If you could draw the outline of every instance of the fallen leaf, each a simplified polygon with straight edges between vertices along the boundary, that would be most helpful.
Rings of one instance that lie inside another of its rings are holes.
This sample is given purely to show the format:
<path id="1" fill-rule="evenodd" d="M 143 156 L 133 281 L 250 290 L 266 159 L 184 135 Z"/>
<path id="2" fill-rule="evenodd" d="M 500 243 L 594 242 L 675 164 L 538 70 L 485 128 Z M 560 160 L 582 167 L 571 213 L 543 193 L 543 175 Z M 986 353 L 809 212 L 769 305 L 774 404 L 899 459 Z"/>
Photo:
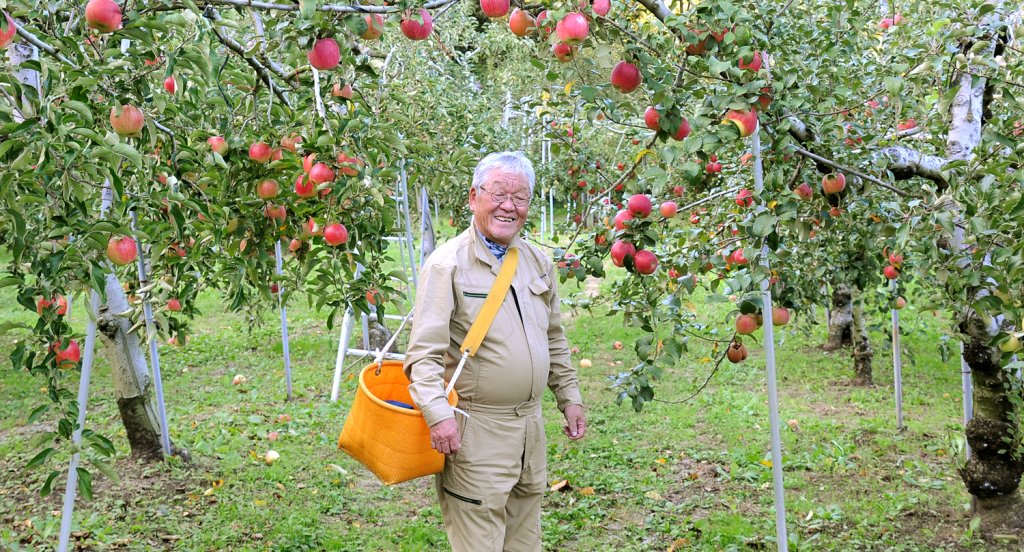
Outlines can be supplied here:
<path id="1" fill-rule="evenodd" d="M 555 482 L 551 487 L 550 491 L 557 492 L 565 492 L 571 490 L 571 486 L 567 480 L 563 479 Z"/>
<path id="2" fill-rule="evenodd" d="M 771 468 L 773 464 L 771 460 L 769 459 L 763 459 L 759 461 L 760 464 L 766 467 Z"/>
<path id="3" fill-rule="evenodd" d="M 646 495 L 644 496 L 652 500 L 658 501 L 662 500 L 662 498 L 660 494 L 656 491 L 651 490 L 644 494 Z"/>
<path id="4" fill-rule="evenodd" d="M 682 538 L 676 538 L 671 545 L 668 550 L 668 552 L 675 552 L 689 545 L 689 540 Z"/>
<path id="5" fill-rule="evenodd" d="M 667 460 L 666 458 L 659 458 L 655 460 L 656 463 L 661 464 L 666 464 Z"/>
<path id="6" fill-rule="evenodd" d="M 586 496 L 593 496 L 597 493 L 593 487 L 587 486 L 589 487 L 585 487 L 580 490 L 580 494 Z"/>

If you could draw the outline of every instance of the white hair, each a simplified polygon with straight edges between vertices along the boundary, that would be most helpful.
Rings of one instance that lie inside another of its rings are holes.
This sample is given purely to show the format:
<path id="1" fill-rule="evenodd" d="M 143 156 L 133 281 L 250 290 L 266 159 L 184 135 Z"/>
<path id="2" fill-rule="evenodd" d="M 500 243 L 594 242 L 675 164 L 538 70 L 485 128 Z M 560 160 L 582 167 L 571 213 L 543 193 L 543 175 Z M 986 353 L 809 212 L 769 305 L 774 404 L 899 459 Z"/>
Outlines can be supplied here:
<path id="1" fill-rule="evenodd" d="M 497 169 L 514 174 L 525 177 L 528 183 L 531 197 L 533 195 L 535 180 L 535 172 L 531 161 L 521 152 L 517 151 L 513 152 L 506 151 L 491 153 L 481 159 L 474 171 L 472 187 L 479 190 L 489 173 L 493 170 Z"/>

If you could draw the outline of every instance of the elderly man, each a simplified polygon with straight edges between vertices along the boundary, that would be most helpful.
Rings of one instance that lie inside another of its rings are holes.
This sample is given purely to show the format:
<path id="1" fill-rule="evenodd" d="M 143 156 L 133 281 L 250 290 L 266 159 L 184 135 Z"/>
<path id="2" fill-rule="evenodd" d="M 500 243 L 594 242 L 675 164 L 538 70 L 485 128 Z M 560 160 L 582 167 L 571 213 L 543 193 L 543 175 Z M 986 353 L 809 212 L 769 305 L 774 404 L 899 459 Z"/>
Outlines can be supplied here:
<path id="1" fill-rule="evenodd" d="M 560 309 L 552 263 L 544 252 L 518 237 L 527 219 L 535 178 L 531 162 L 518 151 L 488 154 L 476 167 L 468 200 L 473 216 L 469 229 L 435 250 L 421 269 L 405 370 L 411 381 L 410 392 L 428 424 L 433 447 L 446 455 L 444 470 L 436 476 L 437 493 L 452 550 L 472 552 L 541 550 L 541 502 L 547 485 L 545 432 L 540 403 L 545 386 L 552 390 L 566 421 L 563 431 L 572 441 L 583 437 L 587 427 L 576 373 L 571 364 L 567 341 L 560 323 Z M 456 384 L 461 412 L 457 415 L 444 396 L 445 381 L 451 378 L 461 356 L 460 346 L 488 294 L 509 248 L 518 248 L 519 261 L 511 287 L 476 355 L 469 359 Z"/>

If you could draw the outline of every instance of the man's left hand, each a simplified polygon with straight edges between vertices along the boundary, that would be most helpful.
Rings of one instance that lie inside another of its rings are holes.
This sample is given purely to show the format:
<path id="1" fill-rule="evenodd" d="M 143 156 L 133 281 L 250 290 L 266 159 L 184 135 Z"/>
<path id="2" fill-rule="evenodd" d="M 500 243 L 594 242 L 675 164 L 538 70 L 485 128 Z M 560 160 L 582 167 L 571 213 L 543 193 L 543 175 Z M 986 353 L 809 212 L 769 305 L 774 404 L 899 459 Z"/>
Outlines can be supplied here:
<path id="1" fill-rule="evenodd" d="M 577 404 L 573 404 L 566 407 L 564 411 L 564 416 L 566 420 L 567 424 L 563 427 L 563 431 L 570 440 L 577 440 L 583 438 L 586 431 L 586 419 L 582 405 Z"/>

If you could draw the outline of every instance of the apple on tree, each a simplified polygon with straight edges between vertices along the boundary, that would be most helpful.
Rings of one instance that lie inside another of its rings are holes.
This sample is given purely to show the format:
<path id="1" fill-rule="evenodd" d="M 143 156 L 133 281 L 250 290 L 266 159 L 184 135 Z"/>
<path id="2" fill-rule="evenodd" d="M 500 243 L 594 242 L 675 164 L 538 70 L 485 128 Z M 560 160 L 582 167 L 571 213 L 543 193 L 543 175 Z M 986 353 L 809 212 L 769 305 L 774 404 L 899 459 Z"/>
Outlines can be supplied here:
<path id="1" fill-rule="evenodd" d="M 626 61 L 619 61 L 613 68 L 610 79 L 612 86 L 623 93 L 628 93 L 632 92 L 638 88 L 642 82 L 642 77 L 638 68 L 633 64 Z"/>
<path id="2" fill-rule="evenodd" d="M 348 241 L 348 232 L 345 226 L 339 223 L 328 224 L 324 229 L 323 234 L 325 242 L 330 246 L 335 247 L 343 244 Z"/>
<path id="3" fill-rule="evenodd" d="M 89 28 L 95 29 L 101 33 L 111 33 L 118 30 L 122 27 L 122 13 L 120 7 L 112 0 L 89 0 L 85 8 L 85 19 Z"/>
<path id="4" fill-rule="evenodd" d="M 78 342 L 73 339 L 69 339 L 66 344 L 63 340 L 53 343 L 50 349 L 55 355 L 55 363 L 59 369 L 70 369 L 75 367 L 81 360 L 81 351 Z"/>
<path id="5" fill-rule="evenodd" d="M 432 16 L 428 10 L 420 8 L 418 19 L 412 15 L 411 11 L 407 10 L 400 24 L 401 32 L 408 38 L 415 41 L 424 40 L 429 36 L 433 29 Z"/>
<path id="6" fill-rule="evenodd" d="M 138 108 L 132 105 L 123 105 L 119 107 L 112 107 L 109 118 L 113 130 L 120 136 L 130 137 L 139 136 L 143 127 L 145 126 L 145 117 L 142 111 Z"/>
<path id="7" fill-rule="evenodd" d="M 316 196 L 316 186 L 312 179 L 306 175 L 299 174 L 296 179 L 294 189 L 296 195 L 302 198 L 308 198 Z"/>
<path id="8" fill-rule="evenodd" d="M 717 155 L 711 154 L 709 157 L 709 162 L 705 166 L 706 172 L 713 174 L 720 173 L 722 169 L 722 165 L 718 160 Z"/>
<path id="9" fill-rule="evenodd" d="M 745 346 L 737 338 L 731 342 L 727 351 L 727 357 L 729 361 L 735 364 L 741 362 L 747 358 L 748 352 Z"/>
<path id="10" fill-rule="evenodd" d="M 841 192 L 845 189 L 846 181 L 845 175 L 842 173 L 832 173 L 822 177 L 822 189 L 827 194 L 837 194 Z"/>
<path id="11" fill-rule="evenodd" d="M 735 329 L 737 333 L 745 335 L 751 334 L 756 331 L 759 325 L 755 316 L 750 314 L 739 314 L 735 321 Z"/>
<path id="12" fill-rule="evenodd" d="M 639 218 L 645 218 L 650 215 L 652 208 L 652 203 L 650 198 L 644 194 L 634 194 L 627 202 L 627 210 Z"/>
<path id="13" fill-rule="evenodd" d="M 636 248 L 631 242 L 624 240 L 618 240 L 611 246 L 610 254 L 613 264 L 618 267 L 624 267 L 626 257 L 633 257 L 636 252 Z"/>
<path id="14" fill-rule="evenodd" d="M 772 321 L 774 326 L 784 326 L 788 324 L 790 320 L 790 313 L 787 308 L 779 306 L 772 306 Z"/>
<path id="15" fill-rule="evenodd" d="M 68 307 L 67 299 L 63 296 L 58 296 L 53 300 L 47 300 L 46 298 L 40 297 L 37 302 L 37 313 L 41 318 L 45 309 L 49 308 L 53 305 L 57 305 L 55 310 L 55 314 L 63 316 L 67 313 Z"/>
<path id="16" fill-rule="evenodd" d="M 307 58 L 311 66 L 320 71 L 333 69 L 338 66 L 340 59 L 340 50 L 336 41 L 332 38 L 320 38 L 315 41 L 311 50 L 307 54 Z"/>
<path id="17" fill-rule="evenodd" d="M 659 211 L 663 217 L 667 219 L 675 217 L 678 211 L 678 207 L 675 201 L 663 201 L 659 207 Z"/>
<path id="18" fill-rule="evenodd" d="M 264 142 L 260 141 L 257 141 L 250 146 L 248 155 L 251 160 L 259 164 L 267 164 L 271 159 L 273 152 L 270 146 Z"/>
<path id="19" fill-rule="evenodd" d="M 173 75 L 168 77 L 164 80 L 163 87 L 169 94 L 174 95 L 177 89 L 177 85 L 175 77 Z"/>
<path id="20" fill-rule="evenodd" d="M 129 264 L 135 260 L 137 256 L 137 249 L 135 240 L 129 236 L 112 236 L 108 241 L 107 249 L 106 253 L 109 260 L 118 266 L 123 266 Z"/>
<path id="21" fill-rule="evenodd" d="M 180 312 L 182 308 L 179 298 L 170 298 L 167 303 L 166 307 L 168 311 L 175 312 Z"/>
<path id="22" fill-rule="evenodd" d="M 367 28 L 360 35 L 360 37 L 366 40 L 375 40 L 383 34 L 383 29 L 384 23 L 382 14 L 365 14 L 364 18 Z"/>
<path id="23" fill-rule="evenodd" d="M 208 143 L 212 151 L 222 156 L 226 154 L 228 150 L 228 146 L 224 138 L 220 136 L 212 136 L 207 139 L 207 143 Z"/>
<path id="24" fill-rule="evenodd" d="M 813 196 L 813 192 L 810 186 L 806 183 L 802 183 L 793 190 L 793 191 L 800 199 L 805 200 L 810 200 Z"/>
<path id="25" fill-rule="evenodd" d="M 563 63 L 571 61 L 575 58 L 576 49 L 574 46 L 561 42 L 553 44 L 552 53 L 556 59 L 558 61 Z"/>
<path id="26" fill-rule="evenodd" d="M 723 124 L 730 123 L 734 124 L 738 130 L 741 137 L 747 137 L 754 133 L 758 127 L 758 117 L 756 111 L 752 110 L 737 110 L 733 109 L 728 111 L 723 120 Z"/>
<path id="27" fill-rule="evenodd" d="M 593 0 L 592 9 L 595 15 L 602 17 L 605 17 L 610 11 L 611 5 L 609 0 Z"/>
<path id="28" fill-rule="evenodd" d="M 3 16 L 3 21 L 0 21 L 0 50 L 6 49 L 12 44 L 17 32 L 17 27 L 15 22 L 6 11 L 0 11 Z"/>
<path id="29" fill-rule="evenodd" d="M 555 31 L 559 41 L 571 45 L 575 45 L 586 39 L 589 33 L 589 25 L 586 18 L 583 14 L 576 12 L 570 12 L 557 23 Z"/>
<path id="30" fill-rule="evenodd" d="M 739 69 L 757 73 L 762 68 L 762 60 L 760 52 L 754 51 L 752 55 L 748 58 L 741 57 L 738 62 Z M 749 59 L 749 62 L 746 60 Z"/>
<path id="31" fill-rule="evenodd" d="M 490 18 L 496 18 L 505 16 L 507 14 L 510 7 L 510 0 L 480 0 L 479 4 L 482 12 Z"/>
<path id="32" fill-rule="evenodd" d="M 258 184 L 256 191 L 258 196 L 262 199 L 270 199 L 275 197 L 280 193 L 280 188 L 276 180 L 270 179 L 265 179 Z"/>
<path id="33" fill-rule="evenodd" d="M 753 204 L 753 193 L 748 189 L 741 189 L 737 194 L 735 198 L 735 202 L 739 207 L 750 208 Z"/>
<path id="34" fill-rule="evenodd" d="M 658 260 L 656 255 L 652 252 L 648 250 L 639 250 L 633 255 L 634 266 L 637 272 L 643 275 L 650 275 L 658 268 Z"/>

